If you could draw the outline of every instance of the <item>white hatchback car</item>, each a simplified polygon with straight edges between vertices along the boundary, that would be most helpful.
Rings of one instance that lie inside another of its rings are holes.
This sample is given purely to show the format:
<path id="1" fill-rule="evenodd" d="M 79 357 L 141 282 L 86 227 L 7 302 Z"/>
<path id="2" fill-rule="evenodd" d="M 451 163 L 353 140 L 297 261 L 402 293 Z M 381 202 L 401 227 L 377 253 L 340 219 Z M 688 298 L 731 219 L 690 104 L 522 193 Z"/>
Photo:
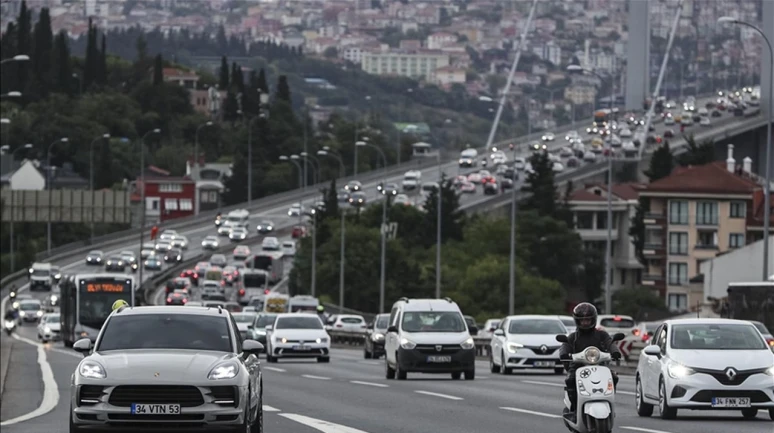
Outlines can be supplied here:
<path id="1" fill-rule="evenodd" d="M 652 414 L 654 406 L 658 406 L 661 418 L 672 419 L 676 417 L 678 409 L 703 410 L 739 410 L 745 418 L 755 418 L 760 409 L 768 410 L 770 418 L 774 421 L 774 355 L 757 329 L 748 321 L 725 319 L 681 319 L 666 321 L 658 327 L 653 335 L 653 344 L 644 348 L 640 356 L 636 374 L 635 402 L 638 415 L 645 417 Z"/>
<path id="2" fill-rule="evenodd" d="M 499 327 L 495 330 L 491 341 L 490 368 L 492 373 L 510 374 L 513 369 L 553 369 L 556 374 L 564 374 L 564 368 L 559 359 L 559 349 L 562 345 L 555 340 L 557 334 L 567 334 L 567 330 L 558 316 L 524 315 L 508 316 L 500 322 Z"/>
<path id="3" fill-rule="evenodd" d="M 266 326 L 267 342 L 266 351 L 268 363 L 272 363 L 281 358 L 316 358 L 318 362 L 325 363 L 330 362 L 330 339 L 319 317 L 315 314 L 293 313 L 278 314 L 272 325 Z"/>

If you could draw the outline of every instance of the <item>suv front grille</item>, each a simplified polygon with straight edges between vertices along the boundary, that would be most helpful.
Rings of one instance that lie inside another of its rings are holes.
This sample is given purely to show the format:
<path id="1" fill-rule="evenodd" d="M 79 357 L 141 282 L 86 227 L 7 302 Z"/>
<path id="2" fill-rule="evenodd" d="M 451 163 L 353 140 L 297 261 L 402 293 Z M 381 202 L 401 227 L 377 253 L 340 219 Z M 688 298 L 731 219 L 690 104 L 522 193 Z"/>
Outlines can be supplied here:
<path id="1" fill-rule="evenodd" d="M 447 345 L 417 345 L 415 349 L 421 353 L 430 354 L 452 354 L 457 352 L 461 350 L 461 346 L 459 344 L 451 345 L 445 344 Z"/>
<path id="2" fill-rule="evenodd" d="M 78 399 L 78 406 L 85 406 L 98 404 L 104 394 L 104 387 L 95 385 L 82 385 L 79 390 Z"/>
<path id="3" fill-rule="evenodd" d="M 123 386 L 117 386 L 111 393 L 109 399 L 109 403 L 115 406 L 124 407 L 130 407 L 133 403 L 152 404 L 179 404 L 183 407 L 195 407 L 204 404 L 203 396 L 197 387 L 191 386 L 155 385 L 127 385 Z"/>

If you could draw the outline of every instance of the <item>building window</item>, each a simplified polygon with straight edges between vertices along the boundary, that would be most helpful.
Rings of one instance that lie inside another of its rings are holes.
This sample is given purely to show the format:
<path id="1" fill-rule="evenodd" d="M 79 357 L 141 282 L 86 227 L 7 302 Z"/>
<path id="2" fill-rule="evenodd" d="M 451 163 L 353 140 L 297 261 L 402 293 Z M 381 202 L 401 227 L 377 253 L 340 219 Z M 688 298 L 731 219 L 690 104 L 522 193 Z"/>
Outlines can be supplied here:
<path id="1" fill-rule="evenodd" d="M 668 272 L 668 283 L 671 285 L 684 285 L 688 283 L 688 263 L 669 263 Z"/>
<path id="2" fill-rule="evenodd" d="M 179 193 L 183 192 L 183 185 L 181 184 L 172 184 L 166 183 L 168 184 L 159 184 L 159 192 L 166 193 Z"/>
<path id="3" fill-rule="evenodd" d="M 746 218 L 746 202 L 742 201 L 730 201 L 730 212 L 729 216 L 732 218 Z"/>
<path id="4" fill-rule="evenodd" d="M 670 201 L 669 206 L 669 223 L 679 225 L 688 225 L 688 201 Z"/>
<path id="5" fill-rule="evenodd" d="M 607 212 L 596 212 L 596 228 L 599 230 L 608 228 L 607 227 Z"/>
<path id="6" fill-rule="evenodd" d="M 709 249 L 714 249 L 718 248 L 718 238 L 717 231 L 713 230 L 697 230 L 697 243 L 696 248 Z"/>
<path id="7" fill-rule="evenodd" d="M 696 201 L 696 225 L 718 225 L 718 203 L 710 201 Z"/>
<path id="8" fill-rule="evenodd" d="M 185 211 L 192 211 L 193 209 L 193 205 L 192 200 L 188 199 L 180 199 L 179 206 L 180 204 L 180 209 L 178 210 Z"/>
<path id="9" fill-rule="evenodd" d="M 178 209 L 177 199 L 165 199 L 165 210 L 173 211 Z"/>
<path id="10" fill-rule="evenodd" d="M 577 229 L 593 229 L 594 220 L 593 222 L 594 215 L 593 212 L 582 211 L 578 211 L 576 214 L 576 225 Z"/>
<path id="11" fill-rule="evenodd" d="M 622 286 L 626 284 L 626 276 L 627 270 L 623 269 L 621 269 L 620 274 L 620 285 Z"/>
<path id="12" fill-rule="evenodd" d="M 668 294 L 668 308 L 672 311 L 687 311 L 687 294 Z"/>
<path id="13" fill-rule="evenodd" d="M 729 248 L 740 248 L 744 246 L 745 244 L 745 234 L 741 233 L 731 233 L 729 236 Z"/>
<path id="14" fill-rule="evenodd" d="M 669 255 L 688 255 L 688 232 L 669 232 Z"/>

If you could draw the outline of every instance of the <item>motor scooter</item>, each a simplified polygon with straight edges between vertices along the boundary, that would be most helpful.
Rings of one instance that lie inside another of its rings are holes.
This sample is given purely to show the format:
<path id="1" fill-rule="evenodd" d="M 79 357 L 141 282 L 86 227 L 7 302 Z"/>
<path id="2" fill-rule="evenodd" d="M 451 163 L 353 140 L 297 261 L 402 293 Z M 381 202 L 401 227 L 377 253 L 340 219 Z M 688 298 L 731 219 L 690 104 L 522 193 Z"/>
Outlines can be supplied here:
<path id="1" fill-rule="evenodd" d="M 17 325 L 15 320 L 4 320 L 4 328 L 6 332 L 9 336 L 12 334 L 15 329 Z"/>
<path id="2" fill-rule="evenodd" d="M 576 392 L 577 400 L 575 422 L 571 417 L 571 401 L 565 388 L 564 401 L 563 419 L 565 426 L 573 433 L 612 433 L 615 416 L 615 387 L 612 373 L 608 366 L 612 358 L 610 354 L 602 351 L 595 347 L 589 347 L 582 351 L 572 355 L 571 362 L 579 366 L 576 371 Z M 556 340 L 563 343 L 569 342 L 568 336 L 564 334 L 556 335 Z M 613 343 L 624 339 L 624 334 L 618 333 L 613 336 Z"/>

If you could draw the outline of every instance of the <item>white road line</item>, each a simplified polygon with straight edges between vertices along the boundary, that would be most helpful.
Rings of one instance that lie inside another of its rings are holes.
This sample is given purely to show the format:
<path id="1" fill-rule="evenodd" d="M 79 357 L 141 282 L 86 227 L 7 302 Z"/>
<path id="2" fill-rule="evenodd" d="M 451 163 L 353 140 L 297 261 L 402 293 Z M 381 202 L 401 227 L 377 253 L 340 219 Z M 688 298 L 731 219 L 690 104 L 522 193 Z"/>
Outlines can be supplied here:
<path id="1" fill-rule="evenodd" d="M 534 415 L 551 418 L 561 418 L 561 416 L 559 415 L 552 414 L 522 409 L 510 407 L 500 407 L 500 409 L 508 411 L 516 412 Z"/>
<path id="2" fill-rule="evenodd" d="M 624 391 L 618 390 L 617 389 L 616 394 L 620 394 L 634 396 L 637 394 L 634 392 Z"/>
<path id="3" fill-rule="evenodd" d="M 278 368 L 276 367 L 264 366 L 263 369 L 278 372 L 286 372 L 286 370 L 284 369 Z"/>
<path id="4" fill-rule="evenodd" d="M 12 334 L 13 338 L 25 343 L 37 346 L 37 361 L 40 367 L 42 379 L 44 387 L 43 397 L 39 407 L 33 411 L 12 419 L 0 422 L 0 426 L 6 426 L 15 424 L 29 420 L 43 415 L 53 410 L 58 404 L 60 397 L 57 384 L 54 377 L 50 364 L 48 362 L 46 352 L 43 345 L 31 340 Z"/>
<path id="5" fill-rule="evenodd" d="M 428 391 L 416 390 L 415 393 L 423 394 L 425 395 L 438 397 L 456 401 L 463 400 L 463 398 L 449 395 L 445 394 L 430 392 Z"/>
<path id="6" fill-rule="evenodd" d="M 263 405 L 263 411 L 268 412 L 280 412 L 280 409 L 278 409 L 268 405 Z"/>
<path id="7" fill-rule="evenodd" d="M 326 421 L 313 418 L 297 414 L 282 413 L 278 415 L 312 428 L 324 433 L 369 433 L 364 431 L 338 424 L 331 423 Z"/>
<path id="8" fill-rule="evenodd" d="M 330 380 L 330 378 L 326 377 L 311 375 L 302 375 L 302 377 L 303 377 L 316 380 Z"/>
<path id="9" fill-rule="evenodd" d="M 385 388 L 389 387 L 389 385 L 377 383 L 352 380 L 354 381 L 350 381 L 350 383 L 363 385 L 368 386 L 376 387 Z"/>
<path id="10" fill-rule="evenodd" d="M 664 431 L 651 429 L 636 427 L 626 426 L 622 426 L 618 428 L 635 431 L 638 431 L 648 433 L 671 433 Z"/>
<path id="11" fill-rule="evenodd" d="M 555 383 L 538 381 L 524 380 L 522 380 L 522 382 L 531 384 L 558 387 L 564 387 L 564 385 Z"/>

